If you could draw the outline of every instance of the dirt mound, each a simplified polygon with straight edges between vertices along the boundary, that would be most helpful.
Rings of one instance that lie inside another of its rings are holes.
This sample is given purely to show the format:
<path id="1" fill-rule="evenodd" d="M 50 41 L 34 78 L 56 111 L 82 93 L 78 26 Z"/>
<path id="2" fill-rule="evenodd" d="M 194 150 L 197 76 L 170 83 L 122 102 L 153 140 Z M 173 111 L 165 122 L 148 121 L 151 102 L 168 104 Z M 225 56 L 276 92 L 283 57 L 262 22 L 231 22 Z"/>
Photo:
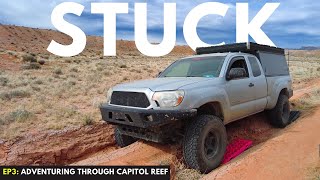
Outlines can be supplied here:
<path id="1" fill-rule="evenodd" d="M 94 165 L 151 165 L 170 164 L 175 158 L 177 154 L 177 146 L 173 146 L 167 145 L 165 146 L 158 144 L 143 142 L 138 142 L 131 145 L 121 149 L 112 152 L 107 154 L 102 154 L 94 155 L 82 161 L 77 162 L 75 165 L 89 165 L 87 164 Z"/>
<path id="2" fill-rule="evenodd" d="M 0 145 L 0 165 L 61 165 L 71 163 L 87 157 L 88 155 L 98 151 L 107 149 L 114 150 L 113 148 L 115 143 L 113 137 L 113 129 L 111 126 L 104 124 L 99 124 L 95 125 L 61 131 L 57 131 L 49 133 L 39 134 L 21 138 L 17 140 L 9 142 L 2 142 Z"/>
<path id="3" fill-rule="evenodd" d="M 265 113 L 261 113 L 254 115 L 238 121 L 236 121 L 227 125 L 226 128 L 227 128 L 228 140 L 230 142 L 237 138 L 244 139 L 252 140 L 253 141 L 253 145 L 256 145 L 267 140 L 273 136 L 278 130 L 270 125 L 269 121 L 267 118 Z"/>
<path id="4" fill-rule="evenodd" d="M 25 52 L 39 54 L 45 54 L 49 55 L 50 53 L 46 50 L 51 41 L 54 40 L 62 44 L 67 45 L 72 43 L 72 39 L 68 36 L 62 33 L 56 31 L 50 30 L 32 28 L 20 27 L 18 26 L 0 25 L 0 49 L 2 49 L 20 52 Z M 88 36 L 86 48 L 82 55 L 97 55 L 102 56 L 103 52 L 103 37 L 93 36 Z M 140 55 L 142 54 L 136 49 L 135 42 L 131 41 L 121 40 L 117 40 L 117 55 Z M 192 49 L 187 46 L 176 46 L 170 55 L 190 55 L 194 53 Z"/>

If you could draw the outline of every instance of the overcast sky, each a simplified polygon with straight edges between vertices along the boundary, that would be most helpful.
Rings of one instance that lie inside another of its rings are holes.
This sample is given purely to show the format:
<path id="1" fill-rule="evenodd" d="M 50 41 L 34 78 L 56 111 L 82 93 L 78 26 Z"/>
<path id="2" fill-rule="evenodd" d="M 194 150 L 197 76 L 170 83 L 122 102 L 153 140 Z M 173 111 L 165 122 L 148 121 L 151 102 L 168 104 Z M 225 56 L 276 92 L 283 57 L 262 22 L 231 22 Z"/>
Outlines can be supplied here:
<path id="1" fill-rule="evenodd" d="M 227 43 L 232 43 L 236 41 L 236 11 L 235 7 L 237 2 L 248 2 L 250 10 L 249 15 L 252 19 L 258 11 L 262 8 L 265 3 L 272 2 L 280 2 L 280 6 L 268 20 L 262 28 L 272 41 L 279 47 L 292 48 L 298 48 L 302 46 L 320 46 L 320 1 L 310 0 L 237 0 L 217 0 L 214 2 L 219 2 L 228 4 L 230 8 L 224 18 L 214 15 L 210 15 L 203 18 L 198 25 L 198 33 L 202 40 L 207 43 L 217 44 L 223 41 Z M 91 2 L 129 2 L 129 14 L 118 15 L 117 22 L 117 38 L 120 39 L 134 40 L 134 20 L 133 16 L 134 12 L 134 2 L 148 2 L 148 36 L 150 41 L 159 43 L 162 39 L 163 27 L 163 2 L 177 2 L 177 44 L 185 44 L 182 27 L 185 17 L 191 9 L 204 2 L 210 2 L 207 0 L 189 1 L 157 0 L 146 1 L 138 0 L 119 0 L 115 1 L 105 0 L 97 0 L 93 1 L 87 0 L 67 0 L 70 2 L 78 2 L 85 6 L 85 10 L 81 17 L 71 15 L 65 16 L 66 20 L 77 25 L 88 35 L 94 35 L 103 36 L 103 15 L 90 14 Z M 10 0 L 6 1 L 0 1 L 0 23 L 39 28 L 45 28 L 54 29 L 51 23 L 51 13 L 54 7 L 59 4 L 67 1 L 63 0 Z"/>

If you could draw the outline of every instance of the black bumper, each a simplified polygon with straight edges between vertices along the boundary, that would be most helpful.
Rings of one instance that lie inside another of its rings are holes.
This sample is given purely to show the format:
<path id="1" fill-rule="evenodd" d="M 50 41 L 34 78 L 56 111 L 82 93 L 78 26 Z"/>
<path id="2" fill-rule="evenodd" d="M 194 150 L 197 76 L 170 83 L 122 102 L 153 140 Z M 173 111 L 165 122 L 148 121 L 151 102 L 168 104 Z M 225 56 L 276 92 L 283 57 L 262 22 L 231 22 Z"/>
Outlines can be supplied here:
<path id="1" fill-rule="evenodd" d="M 104 103 L 100 108 L 103 120 L 109 123 L 119 125 L 117 124 L 132 126 L 136 127 L 145 128 L 156 126 L 161 126 L 177 120 L 187 119 L 195 116 L 197 112 L 197 109 L 185 110 L 155 110 L 151 109 L 147 110 L 143 109 L 136 109 L 121 107 L 111 106 Z"/>

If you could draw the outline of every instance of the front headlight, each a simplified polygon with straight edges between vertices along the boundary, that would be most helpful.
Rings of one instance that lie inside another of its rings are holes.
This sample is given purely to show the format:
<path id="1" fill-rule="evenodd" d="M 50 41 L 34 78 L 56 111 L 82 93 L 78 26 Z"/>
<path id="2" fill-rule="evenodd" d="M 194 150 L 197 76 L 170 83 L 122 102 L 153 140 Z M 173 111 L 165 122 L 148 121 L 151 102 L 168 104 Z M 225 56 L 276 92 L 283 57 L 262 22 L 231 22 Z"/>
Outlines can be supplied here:
<path id="1" fill-rule="evenodd" d="M 111 100 L 112 92 L 113 94 L 113 90 L 114 89 L 110 88 L 107 93 L 107 103 L 109 104 Z"/>
<path id="2" fill-rule="evenodd" d="M 178 91 L 172 91 L 156 92 L 153 96 L 152 100 L 157 102 L 157 104 L 161 107 L 175 107 L 179 105 L 180 105 L 183 100 L 184 96 L 184 91 L 180 90 Z"/>

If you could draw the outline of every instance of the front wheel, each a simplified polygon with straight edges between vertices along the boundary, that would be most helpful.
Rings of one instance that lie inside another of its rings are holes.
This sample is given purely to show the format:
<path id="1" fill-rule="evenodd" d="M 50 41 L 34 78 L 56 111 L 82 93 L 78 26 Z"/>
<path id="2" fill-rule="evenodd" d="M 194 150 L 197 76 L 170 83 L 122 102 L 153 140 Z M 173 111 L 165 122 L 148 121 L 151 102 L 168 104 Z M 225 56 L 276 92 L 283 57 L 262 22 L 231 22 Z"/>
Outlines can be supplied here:
<path id="1" fill-rule="evenodd" d="M 136 140 L 132 137 L 124 135 L 121 133 L 119 128 L 121 128 L 117 126 L 115 129 L 114 133 L 115 137 L 116 144 L 122 148 L 127 146 L 135 142 Z"/>
<path id="2" fill-rule="evenodd" d="M 190 167 L 200 171 L 202 173 L 207 173 L 219 166 L 224 156 L 226 150 L 227 142 L 227 135 L 225 127 L 221 119 L 215 116 L 209 115 L 202 115 L 197 117 L 187 126 L 183 143 L 183 154 L 186 164 Z"/>

